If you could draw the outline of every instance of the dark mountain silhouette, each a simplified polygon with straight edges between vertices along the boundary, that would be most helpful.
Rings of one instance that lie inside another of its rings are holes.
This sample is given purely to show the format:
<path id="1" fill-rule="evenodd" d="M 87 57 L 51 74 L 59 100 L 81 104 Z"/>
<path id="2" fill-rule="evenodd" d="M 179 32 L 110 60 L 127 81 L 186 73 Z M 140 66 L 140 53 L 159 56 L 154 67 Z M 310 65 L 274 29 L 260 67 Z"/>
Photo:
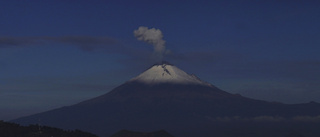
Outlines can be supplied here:
<path id="1" fill-rule="evenodd" d="M 163 130 L 151 132 L 138 132 L 126 130 L 122 130 L 112 135 L 111 137 L 174 137 L 171 135 L 167 132 Z"/>
<path id="2" fill-rule="evenodd" d="M 0 136 L 3 137 L 97 137 L 97 136 L 90 133 L 85 132 L 78 130 L 70 131 L 61 130 L 63 129 L 54 128 L 46 126 L 33 125 L 27 126 L 21 126 L 17 124 L 0 121 Z"/>
<path id="3" fill-rule="evenodd" d="M 212 85 L 202 81 L 197 77 L 186 73 L 175 66 L 164 63 L 165 64 L 157 64 L 153 66 L 145 72 L 103 95 L 77 104 L 17 119 L 13 121 L 22 124 L 36 124 L 40 118 L 43 125 L 52 126 L 67 129 L 80 129 L 94 133 L 103 136 L 108 136 L 122 129 L 126 129 L 136 131 L 148 132 L 163 129 L 171 133 L 175 136 L 235 136 L 256 136 L 273 131 L 282 136 L 285 136 L 293 130 L 302 130 L 306 132 L 313 131 L 314 127 L 320 124 L 314 121 L 320 113 L 320 104 L 313 102 L 302 104 L 297 104 L 291 105 L 279 103 L 272 103 L 264 101 L 247 98 L 240 95 L 228 93 Z M 302 124 L 298 122 L 305 122 Z"/>

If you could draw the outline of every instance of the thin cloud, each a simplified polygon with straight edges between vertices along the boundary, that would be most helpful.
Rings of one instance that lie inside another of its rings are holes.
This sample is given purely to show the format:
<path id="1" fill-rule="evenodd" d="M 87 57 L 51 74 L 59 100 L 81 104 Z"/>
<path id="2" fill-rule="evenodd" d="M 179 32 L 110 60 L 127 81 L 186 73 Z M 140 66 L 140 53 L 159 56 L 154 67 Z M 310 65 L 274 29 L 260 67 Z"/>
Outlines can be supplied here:
<path id="1" fill-rule="evenodd" d="M 38 44 L 38 42 L 36 42 L 40 39 L 37 37 L 0 37 L 0 48 L 4 48 L 17 47 L 31 45 Z"/>
<path id="2" fill-rule="evenodd" d="M 46 45 L 49 43 L 54 43 L 65 44 L 75 46 L 81 49 L 86 51 L 90 51 L 101 48 L 108 48 L 112 46 L 118 45 L 120 43 L 116 39 L 104 36 L 99 37 L 87 36 L 61 36 L 55 37 L 40 36 L 36 37 L 0 37 L 0 48 L 4 48 L 23 47 L 35 45 Z"/>
<path id="3" fill-rule="evenodd" d="M 320 120 L 320 115 L 316 116 L 299 116 L 293 117 L 293 120 L 297 121 L 308 122 L 319 122 Z"/>
<path id="4" fill-rule="evenodd" d="M 114 45 L 118 44 L 118 41 L 112 38 L 108 37 L 101 37 L 83 36 L 64 36 L 60 37 L 43 37 L 44 40 L 50 41 L 58 43 L 67 44 L 73 45 L 86 51 L 91 51 L 95 49 L 102 48 L 110 47 L 110 45 Z"/>
<path id="5" fill-rule="evenodd" d="M 255 122 L 279 122 L 288 121 L 305 122 L 319 122 L 320 120 L 320 116 L 302 116 L 288 117 L 275 116 L 261 115 L 263 116 L 249 117 L 243 117 L 237 116 L 231 117 L 225 116 L 227 117 L 214 117 L 216 118 L 210 117 L 206 117 L 207 119 L 212 121 L 215 122 L 217 121 L 222 122 L 228 122 L 241 121 L 245 121 L 250 122 L 248 121 Z"/>

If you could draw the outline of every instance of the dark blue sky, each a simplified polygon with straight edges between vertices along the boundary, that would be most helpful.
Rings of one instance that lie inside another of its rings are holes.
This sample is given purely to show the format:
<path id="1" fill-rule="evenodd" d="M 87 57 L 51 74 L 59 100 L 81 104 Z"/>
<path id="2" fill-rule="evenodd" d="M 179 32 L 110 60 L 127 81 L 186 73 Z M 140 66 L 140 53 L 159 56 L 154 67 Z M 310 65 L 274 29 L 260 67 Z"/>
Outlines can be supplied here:
<path id="1" fill-rule="evenodd" d="M 110 90 L 142 72 L 154 63 L 152 59 L 153 50 L 152 46 L 137 40 L 132 32 L 140 26 L 154 27 L 161 30 L 166 41 L 166 48 L 172 53 L 165 55 L 165 59 L 189 73 L 195 74 L 203 80 L 207 81 L 224 90 L 233 93 L 238 93 L 252 98 L 289 103 L 300 103 L 312 101 L 320 101 L 320 3 L 316 1 L 280 1 L 276 0 L 250 1 L 161 1 L 112 1 L 85 0 L 73 1 L 51 0 L 34 0 L 30 1 L 18 0 L 0 1 L 0 119 L 12 119 L 20 116 L 76 103 L 80 101 L 106 93 Z"/>

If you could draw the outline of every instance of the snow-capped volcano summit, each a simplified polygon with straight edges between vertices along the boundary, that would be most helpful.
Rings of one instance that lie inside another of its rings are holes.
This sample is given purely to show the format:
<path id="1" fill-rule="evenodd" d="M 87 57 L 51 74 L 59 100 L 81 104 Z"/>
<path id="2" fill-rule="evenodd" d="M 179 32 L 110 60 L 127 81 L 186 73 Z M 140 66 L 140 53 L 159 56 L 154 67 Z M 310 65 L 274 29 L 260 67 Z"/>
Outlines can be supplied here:
<path id="1" fill-rule="evenodd" d="M 156 64 L 154 65 L 150 68 L 136 77 L 130 80 L 131 81 L 136 81 L 145 83 L 149 84 L 168 83 L 190 84 L 192 84 L 211 85 L 207 83 L 202 81 L 197 77 L 194 75 L 187 74 L 187 73 L 175 66 L 167 62 L 161 62 L 163 63 Z"/>

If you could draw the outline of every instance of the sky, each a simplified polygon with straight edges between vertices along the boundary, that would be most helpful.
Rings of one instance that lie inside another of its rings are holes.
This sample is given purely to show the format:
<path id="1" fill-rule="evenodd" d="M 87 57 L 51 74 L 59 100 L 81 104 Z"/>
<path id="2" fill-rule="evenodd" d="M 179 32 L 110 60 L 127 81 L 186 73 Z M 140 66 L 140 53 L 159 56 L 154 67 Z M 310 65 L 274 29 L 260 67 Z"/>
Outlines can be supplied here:
<path id="1" fill-rule="evenodd" d="M 249 1 L 222 1 L 192 0 L 188 1 L 150 0 L 141 1 L 123 0 L 88 0 L 69 1 L 61 0 L 5 0 L 0 2 L 0 119 L 8 120 L 60 107 L 74 104 L 106 93 L 141 73 L 156 62 L 153 46 L 136 38 L 133 32 L 142 26 L 161 31 L 165 48 L 162 59 L 171 63 L 188 73 L 197 75 L 201 79 L 208 82 L 225 91 L 257 99 L 287 103 L 306 103 L 312 101 L 320 102 L 320 1 L 300 1 L 296 0 L 286 1 L 271 0 Z"/>

